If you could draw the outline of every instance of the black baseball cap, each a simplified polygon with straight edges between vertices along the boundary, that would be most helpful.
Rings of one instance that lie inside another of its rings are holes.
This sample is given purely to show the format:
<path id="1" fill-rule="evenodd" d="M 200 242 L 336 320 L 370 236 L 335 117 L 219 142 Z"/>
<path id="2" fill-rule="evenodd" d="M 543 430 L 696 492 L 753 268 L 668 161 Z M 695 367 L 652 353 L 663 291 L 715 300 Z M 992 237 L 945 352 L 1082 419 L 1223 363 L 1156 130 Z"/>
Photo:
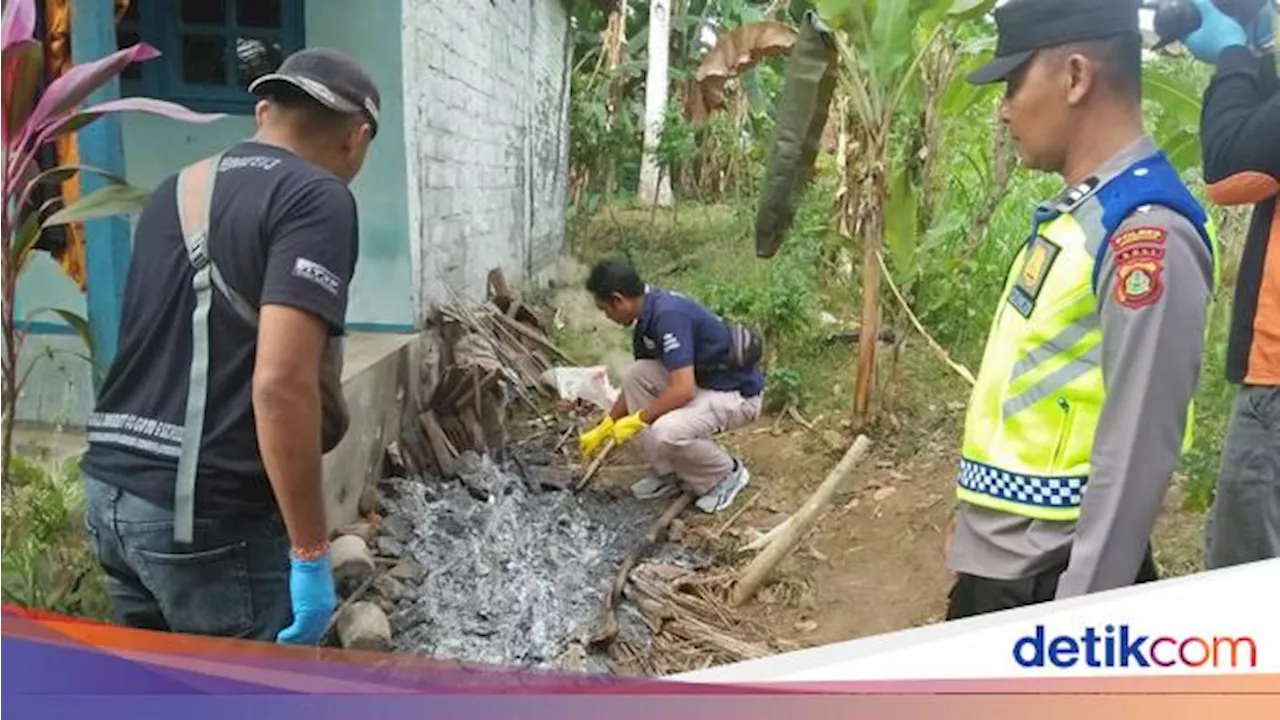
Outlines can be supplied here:
<path id="1" fill-rule="evenodd" d="M 1129 33 L 1140 34 L 1139 15 L 1139 0 L 1011 0 L 994 11 L 998 32 L 997 50 L 992 60 L 968 76 L 968 82 L 977 85 L 1005 81 L 1031 58 L 1037 50 Z"/>
<path id="2" fill-rule="evenodd" d="M 367 73 L 355 59 L 339 51 L 329 48 L 318 47 L 301 50 L 289 55 L 275 72 L 258 77 L 249 85 L 248 90 L 260 96 L 269 95 L 273 87 L 286 84 L 303 91 L 323 105 L 339 113 L 364 115 L 371 125 L 372 130 L 375 135 L 379 126 L 380 96 L 376 86 Z"/>

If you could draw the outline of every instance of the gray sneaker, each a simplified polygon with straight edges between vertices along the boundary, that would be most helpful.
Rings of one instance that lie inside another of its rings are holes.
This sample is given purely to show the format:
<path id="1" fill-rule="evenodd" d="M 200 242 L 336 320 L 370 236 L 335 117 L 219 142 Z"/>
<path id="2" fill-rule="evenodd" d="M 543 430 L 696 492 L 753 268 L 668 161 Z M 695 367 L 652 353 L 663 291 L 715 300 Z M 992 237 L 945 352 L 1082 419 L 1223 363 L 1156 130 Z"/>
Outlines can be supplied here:
<path id="1" fill-rule="evenodd" d="M 719 512 L 730 506 L 741 491 L 748 485 L 750 476 L 745 464 L 740 460 L 735 459 L 735 468 L 723 479 L 707 493 L 698 498 L 695 503 L 698 508 L 705 513 L 712 514 Z"/>
<path id="2" fill-rule="evenodd" d="M 679 479 L 673 472 L 662 476 L 646 476 L 632 485 L 631 490 L 634 497 L 641 500 L 658 499 L 675 495 L 679 490 Z"/>

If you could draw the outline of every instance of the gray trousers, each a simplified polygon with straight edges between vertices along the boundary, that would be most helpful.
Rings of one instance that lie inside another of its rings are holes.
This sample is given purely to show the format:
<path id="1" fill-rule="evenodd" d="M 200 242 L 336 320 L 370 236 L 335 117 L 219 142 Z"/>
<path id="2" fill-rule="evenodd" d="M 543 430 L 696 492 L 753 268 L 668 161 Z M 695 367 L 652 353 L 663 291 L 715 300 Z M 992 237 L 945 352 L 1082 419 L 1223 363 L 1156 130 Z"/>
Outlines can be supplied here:
<path id="1" fill-rule="evenodd" d="M 708 492 L 734 468 L 733 458 L 711 438 L 717 434 L 749 424 L 758 418 L 761 410 L 762 396 L 747 398 L 736 392 L 715 391 L 699 388 L 689 404 L 665 414 L 636 437 L 645 461 L 657 475 L 675 474 L 695 494 L 702 495 Z M 669 375 L 662 363 L 655 360 L 638 360 L 629 368 L 623 382 L 622 391 L 629 413 L 645 409 L 667 388 Z"/>
<path id="2" fill-rule="evenodd" d="M 1239 391 L 1229 425 L 1214 502 L 1206 523 L 1206 568 L 1211 569 L 1280 557 L 1280 387 L 1246 386 Z"/>

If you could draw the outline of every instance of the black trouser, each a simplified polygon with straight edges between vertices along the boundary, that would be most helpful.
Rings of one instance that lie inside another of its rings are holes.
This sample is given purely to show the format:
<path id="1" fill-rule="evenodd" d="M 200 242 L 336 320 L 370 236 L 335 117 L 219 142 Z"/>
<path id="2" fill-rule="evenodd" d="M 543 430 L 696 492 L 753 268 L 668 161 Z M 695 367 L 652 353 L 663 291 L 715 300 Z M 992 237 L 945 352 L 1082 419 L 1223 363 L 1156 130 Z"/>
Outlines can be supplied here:
<path id="1" fill-rule="evenodd" d="M 1050 601 L 1054 600 L 1060 575 L 1066 570 L 1066 562 L 1026 578 L 1011 580 L 992 579 L 960 573 L 950 592 L 946 619 L 951 620 Z M 1150 582 L 1159 579 L 1150 548 L 1148 547 L 1134 583 Z"/>

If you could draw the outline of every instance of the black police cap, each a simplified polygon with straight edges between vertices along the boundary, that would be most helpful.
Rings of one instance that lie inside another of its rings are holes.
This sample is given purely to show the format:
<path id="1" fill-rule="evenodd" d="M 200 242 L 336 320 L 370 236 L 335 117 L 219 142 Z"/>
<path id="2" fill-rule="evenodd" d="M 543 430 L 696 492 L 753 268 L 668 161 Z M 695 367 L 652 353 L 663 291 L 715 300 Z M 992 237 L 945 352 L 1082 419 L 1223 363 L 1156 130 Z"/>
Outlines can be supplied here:
<path id="1" fill-rule="evenodd" d="M 1129 33 L 1139 34 L 1139 0 L 1011 0 L 994 11 L 998 32 L 997 48 L 994 59 L 969 75 L 968 81 L 973 84 L 986 84 L 1004 81 L 1026 63 L 1037 50 Z"/>

